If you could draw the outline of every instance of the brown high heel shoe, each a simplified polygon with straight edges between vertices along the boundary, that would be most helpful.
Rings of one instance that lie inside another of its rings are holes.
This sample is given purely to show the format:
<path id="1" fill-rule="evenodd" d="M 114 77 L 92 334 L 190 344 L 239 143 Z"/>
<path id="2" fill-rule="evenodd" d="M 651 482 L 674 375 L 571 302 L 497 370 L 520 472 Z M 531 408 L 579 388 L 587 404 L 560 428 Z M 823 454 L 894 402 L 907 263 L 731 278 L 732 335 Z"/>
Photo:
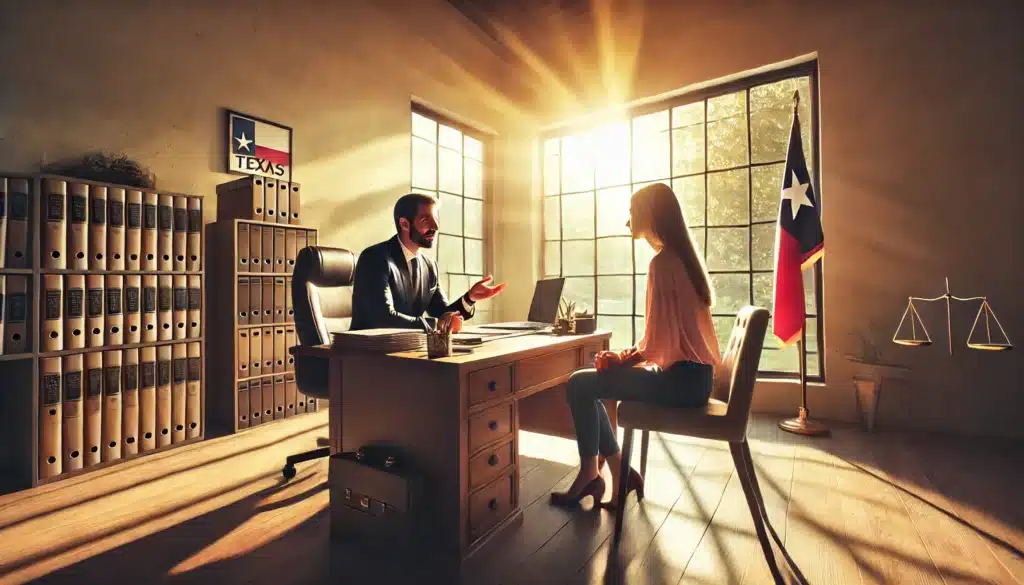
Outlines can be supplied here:
<path id="1" fill-rule="evenodd" d="M 629 473 L 626 479 L 626 497 L 632 491 L 636 491 L 638 501 L 644 500 L 644 481 L 642 476 L 637 471 L 630 467 Z M 610 510 L 615 510 L 618 504 L 614 501 L 598 503 L 600 507 Z M 618 498 L 617 490 L 613 495 L 613 498 Z"/>
<path id="2" fill-rule="evenodd" d="M 560 507 L 577 507 L 582 499 L 589 495 L 594 497 L 595 504 L 595 508 L 600 505 L 600 500 L 605 491 L 605 483 L 603 477 L 599 475 L 589 482 L 576 494 L 572 494 L 568 492 L 551 492 L 551 504 Z"/>

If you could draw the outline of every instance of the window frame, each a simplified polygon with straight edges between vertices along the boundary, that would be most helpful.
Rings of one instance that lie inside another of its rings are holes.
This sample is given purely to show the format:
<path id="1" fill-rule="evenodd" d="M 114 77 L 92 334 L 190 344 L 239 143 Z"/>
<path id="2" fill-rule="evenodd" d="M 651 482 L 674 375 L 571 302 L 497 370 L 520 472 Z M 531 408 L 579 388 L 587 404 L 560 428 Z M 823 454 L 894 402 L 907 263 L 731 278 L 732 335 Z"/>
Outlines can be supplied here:
<path id="1" fill-rule="evenodd" d="M 784 163 L 786 159 L 755 163 L 751 160 L 752 144 L 752 131 L 750 127 L 750 88 L 794 78 L 809 77 L 810 143 L 812 185 L 820 215 L 823 208 L 821 190 L 819 122 L 819 79 L 817 58 L 792 65 L 740 77 L 656 101 L 647 101 L 625 109 L 623 114 L 629 122 L 629 185 L 667 181 L 670 186 L 674 180 L 690 176 L 702 176 L 706 178 L 712 174 Z M 633 183 L 633 119 L 665 110 L 669 111 L 669 160 L 671 165 L 673 150 L 671 109 L 699 102 L 704 102 L 704 133 L 705 167 L 703 171 L 675 176 L 670 172 L 668 179 Z M 637 319 L 643 319 L 636 314 L 637 278 L 645 275 L 637 272 L 637 256 L 635 244 L 631 242 L 632 274 L 598 274 L 598 243 L 601 239 L 622 238 L 622 234 L 598 236 L 597 193 L 617 186 L 597 187 L 595 166 L 594 173 L 594 237 L 565 239 L 560 198 L 576 193 L 562 191 L 562 150 L 559 148 L 559 190 L 557 196 L 543 193 L 546 182 L 544 144 L 551 139 L 580 134 L 601 127 L 601 122 L 581 121 L 547 128 L 540 135 L 542 201 L 550 197 L 559 197 L 558 243 L 559 247 L 559 275 L 568 278 L 583 277 L 578 275 L 566 276 L 564 270 L 564 241 L 594 241 L 594 273 L 585 278 L 593 278 L 594 314 L 621 318 L 627 315 L 604 314 L 597 310 L 600 296 L 598 280 L 602 277 L 631 277 L 633 309 L 629 316 L 633 322 L 633 336 L 636 337 Z M 741 165 L 709 170 L 707 166 L 707 100 L 741 91 L 745 92 L 747 152 L 747 162 Z M 823 261 L 821 257 L 812 267 L 813 294 L 816 329 L 816 349 L 819 365 L 817 374 L 805 376 L 808 382 L 824 383 L 827 375 L 824 356 Z M 748 179 L 748 222 L 741 225 L 715 225 L 709 227 L 718 228 L 738 227 L 747 228 L 747 253 L 751 268 L 744 270 L 713 270 L 714 274 L 744 274 L 750 277 L 749 298 L 753 298 L 754 276 L 768 271 L 753 269 L 753 228 L 758 225 L 777 224 L 777 219 L 753 221 L 753 182 Z M 799 380 L 799 372 L 759 370 L 756 376 L 761 379 Z M 706 254 L 708 225 L 709 196 L 705 186 L 704 202 L 705 212 L 703 231 L 702 253 Z M 546 264 L 546 243 L 555 240 L 546 240 L 543 222 L 547 221 L 542 210 L 541 249 L 541 263 Z M 733 316 L 722 313 L 712 313 L 717 317 Z"/>
<path id="2" fill-rule="evenodd" d="M 442 194 L 460 198 L 463 202 L 467 199 L 481 202 L 481 234 L 480 238 L 465 235 L 465 204 L 463 210 L 461 235 L 454 236 L 443 229 L 443 220 L 439 234 L 438 244 L 431 252 L 440 265 L 438 254 L 446 238 L 457 237 L 463 242 L 463 271 L 453 273 L 443 273 L 446 277 L 450 274 L 465 277 L 471 287 L 475 273 L 471 274 L 465 270 L 465 239 L 480 241 L 482 252 L 481 277 L 489 274 L 493 265 L 491 217 L 492 205 L 492 186 L 489 176 L 493 159 L 493 135 L 451 117 L 416 101 L 411 101 L 408 117 L 410 141 L 409 146 L 410 165 L 409 192 L 429 191 L 413 184 L 413 178 L 415 165 L 413 144 L 418 135 L 413 133 L 413 113 L 429 119 L 439 125 L 433 144 L 435 150 L 434 163 L 435 188 L 433 191 L 440 205 Z M 465 193 L 466 178 L 465 163 L 465 142 L 460 155 L 463 159 L 462 172 L 462 193 L 453 193 L 441 189 L 440 178 L 441 157 L 440 152 L 443 147 L 440 143 L 440 125 L 448 126 L 481 143 L 483 154 L 480 161 L 481 175 L 481 198 L 467 197 Z M 477 312 L 492 314 L 494 307 L 478 307 Z M 443 288 L 451 301 L 450 282 L 447 278 Z M 466 291 L 459 291 L 457 295 L 462 295 Z"/>

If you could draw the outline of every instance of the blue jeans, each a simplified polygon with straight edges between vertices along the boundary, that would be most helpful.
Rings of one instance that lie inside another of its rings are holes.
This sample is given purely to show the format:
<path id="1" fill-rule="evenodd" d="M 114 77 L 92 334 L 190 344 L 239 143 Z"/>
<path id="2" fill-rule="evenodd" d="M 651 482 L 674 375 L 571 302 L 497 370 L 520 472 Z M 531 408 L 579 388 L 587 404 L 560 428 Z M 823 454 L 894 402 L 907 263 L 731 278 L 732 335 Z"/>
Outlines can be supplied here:
<path id="1" fill-rule="evenodd" d="M 572 413 L 580 457 L 607 456 L 618 455 L 620 448 L 602 399 L 644 402 L 661 406 L 685 408 L 700 407 L 707 404 L 713 388 L 713 366 L 691 362 L 677 362 L 666 370 L 657 366 L 631 367 L 618 367 L 599 373 L 592 368 L 577 371 L 570 377 L 567 387 L 567 399 Z"/>

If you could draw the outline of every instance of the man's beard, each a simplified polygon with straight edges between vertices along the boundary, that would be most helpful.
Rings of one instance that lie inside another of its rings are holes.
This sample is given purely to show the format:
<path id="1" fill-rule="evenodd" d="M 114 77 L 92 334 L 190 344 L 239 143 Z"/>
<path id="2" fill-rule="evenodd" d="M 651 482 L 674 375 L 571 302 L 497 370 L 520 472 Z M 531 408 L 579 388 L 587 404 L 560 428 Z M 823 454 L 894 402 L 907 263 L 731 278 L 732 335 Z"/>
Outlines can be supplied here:
<path id="1" fill-rule="evenodd" d="M 432 234 L 436 239 L 436 232 L 433 231 L 421 232 L 415 228 L 410 231 L 410 240 L 417 245 L 424 248 L 432 248 L 434 240 L 426 237 L 427 234 Z"/>

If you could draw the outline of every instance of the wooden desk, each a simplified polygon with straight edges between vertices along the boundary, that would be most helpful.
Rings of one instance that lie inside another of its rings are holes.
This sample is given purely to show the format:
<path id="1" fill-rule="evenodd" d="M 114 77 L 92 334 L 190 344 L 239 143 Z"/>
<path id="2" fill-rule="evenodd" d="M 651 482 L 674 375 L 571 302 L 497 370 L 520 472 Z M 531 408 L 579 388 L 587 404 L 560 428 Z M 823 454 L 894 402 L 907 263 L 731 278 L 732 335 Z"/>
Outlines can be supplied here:
<path id="1" fill-rule="evenodd" d="M 563 385 L 574 371 L 592 364 L 595 352 L 608 348 L 610 332 L 597 332 L 589 335 L 567 336 L 537 334 L 492 341 L 476 348 L 475 352 L 430 361 L 423 352 L 385 354 L 349 353 L 328 347 L 302 348 L 303 353 L 330 359 L 330 429 L 332 453 L 372 443 L 389 443 L 405 449 L 427 481 L 431 546 L 456 567 L 502 528 L 520 519 L 518 433 L 520 429 L 573 438 L 574 434 Z M 605 405 L 615 423 L 615 402 L 609 401 Z"/>

